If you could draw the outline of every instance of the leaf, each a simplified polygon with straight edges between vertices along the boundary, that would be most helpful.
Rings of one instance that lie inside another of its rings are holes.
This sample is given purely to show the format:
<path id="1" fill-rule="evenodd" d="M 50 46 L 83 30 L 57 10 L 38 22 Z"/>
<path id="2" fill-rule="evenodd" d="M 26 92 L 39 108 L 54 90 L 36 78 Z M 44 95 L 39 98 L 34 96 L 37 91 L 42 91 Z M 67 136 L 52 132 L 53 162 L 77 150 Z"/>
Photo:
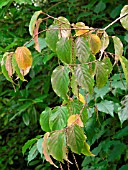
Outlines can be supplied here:
<path id="1" fill-rule="evenodd" d="M 114 109 L 114 105 L 112 101 L 104 100 L 100 101 L 102 102 L 96 104 L 97 107 L 100 112 L 105 112 L 103 113 L 109 114 L 113 117 L 114 117 L 114 113 L 113 115 Z"/>
<path id="2" fill-rule="evenodd" d="M 0 5 L 0 9 L 4 6 L 5 6 L 11 1 L 9 0 L 8 0 L 4 1 L 6 0 L 1 0 Z"/>
<path id="3" fill-rule="evenodd" d="M 51 109 L 47 107 L 41 114 L 40 117 L 40 123 L 42 130 L 44 130 L 46 132 L 50 132 L 51 131 L 49 125 L 49 120 L 50 116 L 52 113 Z"/>
<path id="4" fill-rule="evenodd" d="M 38 154 L 37 146 L 36 145 L 32 146 L 32 147 L 29 152 L 28 157 L 28 163 L 34 159 Z"/>
<path id="5" fill-rule="evenodd" d="M 78 84 L 75 78 L 74 72 L 73 74 L 72 72 L 71 82 L 71 86 L 73 94 L 78 97 L 78 93 L 79 89 L 78 88 Z"/>
<path id="6" fill-rule="evenodd" d="M 120 59 L 121 64 L 123 69 L 126 80 L 128 86 L 128 61 L 125 57 L 121 56 Z"/>
<path id="7" fill-rule="evenodd" d="M 50 115 L 49 122 L 50 129 L 53 131 L 54 130 L 60 130 L 64 128 L 65 126 L 66 128 L 67 122 L 67 121 L 69 114 L 68 110 L 66 106 L 60 106 L 62 107 L 58 106 L 56 107 L 52 110 L 52 114 Z"/>
<path id="8" fill-rule="evenodd" d="M 109 58 L 104 58 L 103 61 L 97 61 L 96 66 L 96 84 L 98 88 L 102 88 L 107 82 L 108 81 L 108 77 L 112 70 L 112 66 L 111 62 Z"/>
<path id="9" fill-rule="evenodd" d="M 126 13 L 127 15 L 121 19 L 120 20 L 121 23 L 123 27 L 127 30 L 128 30 L 128 21 L 127 23 L 128 19 L 128 5 L 125 5 L 122 9 L 120 15 L 120 17 L 125 15 Z"/>
<path id="10" fill-rule="evenodd" d="M 59 33 L 58 29 L 58 25 L 50 25 L 50 27 L 49 27 L 47 32 L 46 33 L 46 41 L 47 45 L 52 51 L 56 52 L 56 45 L 59 39 L 58 35 Z"/>
<path id="11" fill-rule="evenodd" d="M 43 153 L 45 157 L 46 161 L 47 161 L 51 164 L 55 166 L 57 168 L 58 168 L 53 162 L 51 158 L 50 157 L 49 153 L 48 152 L 48 138 L 50 134 L 48 131 L 46 134 L 45 132 L 44 139 L 44 140 L 42 144 L 43 148 Z"/>
<path id="12" fill-rule="evenodd" d="M 85 89 L 86 90 L 88 91 L 86 92 L 92 93 L 93 89 L 94 81 L 93 76 L 90 74 L 89 69 L 87 65 L 81 64 L 83 65 L 77 65 L 79 66 L 75 67 L 75 76 L 77 80 L 78 85 Z"/>
<path id="13" fill-rule="evenodd" d="M 79 36 L 89 32 L 89 27 L 88 26 L 84 26 L 86 25 L 82 22 L 77 22 L 74 26 L 75 29 L 76 27 L 76 34 L 74 35 Z M 80 31 L 79 29 L 80 27 Z M 83 31 L 82 29 L 83 27 Z"/>
<path id="14" fill-rule="evenodd" d="M 90 148 L 90 147 L 86 141 L 84 144 L 83 150 L 82 148 L 82 153 L 87 156 L 95 156 L 95 155 L 91 153 Z"/>
<path id="15" fill-rule="evenodd" d="M 70 23 L 66 18 L 61 16 L 62 17 L 58 17 L 57 20 L 54 21 L 54 23 L 58 25 L 59 31 L 59 38 L 64 37 L 62 38 L 66 38 L 70 36 L 71 32 L 70 27 Z"/>
<path id="16" fill-rule="evenodd" d="M 33 139 L 27 141 L 22 148 L 22 152 L 23 156 L 27 149 L 29 149 L 35 142 L 36 144 L 37 138 L 33 138 Z"/>
<path id="17" fill-rule="evenodd" d="M 91 53 L 91 50 L 89 44 L 85 38 L 83 37 L 78 37 L 76 40 L 76 54 L 78 58 L 78 60 L 82 63 L 86 63 L 88 60 Z"/>
<path id="18" fill-rule="evenodd" d="M 106 48 L 108 47 L 109 43 L 109 38 L 108 34 L 104 31 L 102 36 L 101 39 L 101 47 L 100 49 L 101 53 L 101 57 L 103 53 Z"/>
<path id="19" fill-rule="evenodd" d="M 118 113 L 118 115 L 121 123 L 122 125 L 124 121 L 128 119 L 128 95 L 126 95 L 124 100 L 121 102 L 122 106 Z"/>
<path id="20" fill-rule="evenodd" d="M 115 54 L 115 61 L 117 62 L 120 57 L 122 56 L 123 52 L 123 45 L 121 41 L 118 37 L 114 36 L 112 36 L 114 44 Z"/>
<path id="21" fill-rule="evenodd" d="M 71 64 L 72 62 L 72 40 L 67 38 L 60 38 L 58 42 L 57 43 L 56 48 L 56 52 L 59 59 L 64 62 L 68 64 Z"/>
<path id="22" fill-rule="evenodd" d="M 103 11 L 104 11 L 104 10 L 106 7 L 106 3 L 105 3 L 102 1 L 98 1 L 98 4 L 95 6 L 94 11 L 97 15 L 99 13 Z"/>
<path id="23" fill-rule="evenodd" d="M 37 147 L 38 151 L 42 156 L 43 153 L 43 148 L 42 144 L 44 139 L 43 138 L 39 138 L 41 139 L 38 139 L 37 143 Z"/>
<path id="24" fill-rule="evenodd" d="M 81 101 L 85 106 L 86 102 L 84 99 L 84 96 L 83 95 L 79 93 L 78 97 L 79 101 Z"/>
<path id="25" fill-rule="evenodd" d="M 85 138 L 83 130 L 77 125 L 72 126 L 68 127 L 67 132 L 67 145 L 70 147 L 71 151 L 76 153 L 79 154 L 82 152 L 82 149 L 84 145 Z"/>
<path id="26" fill-rule="evenodd" d="M 40 17 L 36 22 L 36 26 L 33 32 L 33 34 L 35 45 L 35 49 L 39 52 L 41 52 L 40 45 L 38 39 L 38 31 L 40 24 L 42 21 L 42 19 Z"/>
<path id="27" fill-rule="evenodd" d="M 94 90 L 96 94 L 96 98 L 101 97 L 102 100 L 106 94 L 110 91 L 110 84 L 107 83 L 105 86 L 99 89 L 96 87 L 95 86 Z"/>
<path id="28" fill-rule="evenodd" d="M 9 54 L 7 51 L 3 56 L 1 63 L 1 66 L 2 72 L 6 79 L 12 83 L 14 83 L 11 77 L 10 77 L 8 72 L 6 68 L 6 59 Z"/>
<path id="29" fill-rule="evenodd" d="M 92 52 L 94 55 L 100 51 L 101 47 L 101 41 L 99 37 L 95 34 L 90 34 L 90 36 L 89 41 Z"/>
<path id="30" fill-rule="evenodd" d="M 6 65 L 5 65 L 7 72 L 8 70 L 8 74 L 11 78 L 13 73 L 12 61 L 12 57 L 13 53 L 9 53 L 6 58 Z"/>
<path id="31" fill-rule="evenodd" d="M 66 149 L 65 137 L 63 132 L 54 132 L 50 137 L 48 143 L 48 147 L 50 154 L 50 156 L 51 154 L 53 158 L 59 161 L 63 162 L 63 159 L 67 160 Z"/>
<path id="32" fill-rule="evenodd" d="M 25 125 L 28 126 L 30 122 L 29 116 L 28 113 L 23 113 L 22 118 Z"/>
<path id="33" fill-rule="evenodd" d="M 24 47 L 18 47 L 15 52 L 16 57 L 16 61 L 18 65 L 19 68 L 23 70 L 25 70 L 32 66 L 32 58 L 31 53 L 28 48 L 23 46 Z"/>
<path id="34" fill-rule="evenodd" d="M 29 32 L 31 36 L 34 36 L 34 31 L 36 23 L 38 16 L 43 12 L 41 11 L 36 11 L 33 15 L 30 21 L 29 26 Z"/>
<path id="35" fill-rule="evenodd" d="M 18 65 L 16 61 L 16 58 L 15 53 L 12 57 L 12 62 L 13 68 L 16 72 L 18 76 L 18 79 L 19 77 L 22 81 L 26 81 L 28 80 L 24 79 L 24 75 L 20 68 L 19 69 Z M 28 67 L 28 69 L 29 69 L 29 68 Z"/>
<path id="36" fill-rule="evenodd" d="M 56 67 L 53 71 L 51 78 L 52 87 L 56 94 L 64 99 L 67 99 L 67 95 L 69 83 L 69 70 L 67 66 L 60 66 Z"/>
<path id="37" fill-rule="evenodd" d="M 76 115 L 71 115 L 68 119 L 68 126 L 75 125 L 76 124 L 81 127 L 84 127 L 83 122 L 82 122 L 79 114 L 74 114 Z"/>

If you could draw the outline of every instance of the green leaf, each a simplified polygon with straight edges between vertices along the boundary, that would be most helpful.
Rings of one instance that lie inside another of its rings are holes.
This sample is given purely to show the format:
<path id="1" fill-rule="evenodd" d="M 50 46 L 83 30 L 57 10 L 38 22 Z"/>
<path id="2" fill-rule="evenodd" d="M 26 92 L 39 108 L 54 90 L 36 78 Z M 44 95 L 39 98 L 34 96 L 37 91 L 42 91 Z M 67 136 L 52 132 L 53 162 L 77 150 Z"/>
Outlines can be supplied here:
<path id="1" fill-rule="evenodd" d="M 93 89 L 94 81 L 93 77 L 90 73 L 89 69 L 87 65 L 81 64 L 83 65 L 77 65 L 79 66 L 75 67 L 75 75 L 78 85 L 82 87 L 83 89 L 88 90 L 86 91 L 92 93 Z"/>
<path id="2" fill-rule="evenodd" d="M 22 118 L 25 125 L 28 126 L 30 122 L 29 116 L 28 113 L 23 113 Z"/>
<path id="3" fill-rule="evenodd" d="M 114 109 L 114 105 L 112 101 L 104 100 L 100 101 L 102 102 L 96 104 L 97 107 L 100 112 L 105 112 L 103 113 L 109 114 L 113 117 L 114 117 L 114 113 L 113 115 Z"/>
<path id="4" fill-rule="evenodd" d="M 125 57 L 121 56 L 120 59 L 121 64 L 123 69 L 126 80 L 128 86 L 128 61 Z"/>
<path id="5" fill-rule="evenodd" d="M 18 76 L 18 79 L 19 77 L 22 81 L 26 81 L 28 80 L 24 79 L 24 77 L 21 72 L 20 68 L 18 66 L 18 64 L 17 64 L 15 55 L 13 55 L 12 58 L 12 63 L 13 67 L 16 72 Z"/>
<path id="6" fill-rule="evenodd" d="M 28 163 L 34 159 L 34 157 L 35 159 L 38 154 L 39 153 L 37 149 L 37 145 L 36 145 L 32 146 L 32 147 L 29 152 L 28 157 Z"/>
<path id="7" fill-rule="evenodd" d="M 68 127 L 67 132 L 67 144 L 71 149 L 71 151 L 76 153 L 79 154 L 81 153 L 84 146 L 85 138 L 83 130 L 77 125 L 72 126 Z"/>
<path id="8" fill-rule="evenodd" d="M 120 139 L 128 135 L 128 126 L 127 126 L 123 128 L 116 133 L 113 137 L 115 139 Z"/>
<path id="9" fill-rule="evenodd" d="M 58 25 L 59 31 L 59 39 L 61 37 L 65 38 L 70 36 L 71 32 L 70 27 L 70 23 L 69 22 L 66 18 L 61 16 L 62 17 L 58 17 L 58 20 L 55 20 L 54 23 Z"/>
<path id="10" fill-rule="evenodd" d="M 59 37 L 58 36 L 59 32 L 58 29 L 58 25 L 51 25 L 48 29 L 48 31 L 46 33 L 46 42 L 48 46 L 52 51 L 56 52 L 56 45 L 58 41 Z"/>
<path id="11" fill-rule="evenodd" d="M 99 3 L 95 6 L 94 11 L 94 12 L 98 14 L 99 13 L 103 11 L 104 11 L 105 7 L 106 9 L 106 5 L 102 0 L 97 2 Z"/>
<path id="12" fill-rule="evenodd" d="M 49 122 L 50 129 L 53 131 L 54 130 L 60 130 L 64 128 L 67 124 L 67 120 L 69 116 L 69 114 L 68 110 L 66 106 L 60 106 L 62 107 L 58 106 L 56 107 L 52 110 L 52 114 L 50 115 Z"/>
<path id="13" fill-rule="evenodd" d="M 123 45 L 121 41 L 118 37 L 114 36 L 112 36 L 114 44 L 115 54 L 115 60 L 118 61 L 118 59 L 122 56 L 123 52 Z"/>
<path id="14" fill-rule="evenodd" d="M 38 151 L 42 156 L 43 153 L 43 148 L 42 144 L 44 139 L 43 138 L 39 138 L 41 139 L 38 139 L 37 143 L 37 147 Z"/>
<path id="15" fill-rule="evenodd" d="M 83 37 L 77 37 L 76 42 L 76 54 L 78 58 L 78 60 L 82 63 L 86 63 L 87 62 L 90 55 L 91 51 L 88 41 Z"/>
<path id="16" fill-rule="evenodd" d="M 83 150 L 82 148 L 82 153 L 87 156 L 95 156 L 91 153 L 90 148 L 90 147 L 86 141 L 84 144 Z"/>
<path id="17" fill-rule="evenodd" d="M 73 74 L 72 72 L 71 85 L 72 91 L 74 95 L 78 97 L 78 92 L 79 92 L 78 88 L 78 84 L 75 78 L 74 72 Z"/>
<path id="18" fill-rule="evenodd" d="M 23 156 L 27 149 L 29 149 L 35 142 L 36 144 L 37 138 L 33 138 L 33 139 L 27 141 L 22 148 L 22 152 Z"/>
<path id="19" fill-rule="evenodd" d="M 103 54 L 104 50 L 108 47 L 109 43 L 109 38 L 108 34 L 104 31 L 102 36 L 101 39 L 101 47 L 100 52 L 101 50 L 101 56 Z"/>
<path id="20" fill-rule="evenodd" d="M 56 67 L 53 71 L 51 78 L 52 87 L 56 94 L 64 99 L 67 99 L 67 95 L 69 83 L 69 70 L 67 66 L 60 66 Z"/>
<path id="21" fill-rule="evenodd" d="M 94 90 L 96 94 L 96 98 L 101 97 L 103 99 L 106 94 L 110 91 L 110 84 L 108 82 L 105 86 L 99 89 L 96 87 L 95 86 Z"/>
<path id="22" fill-rule="evenodd" d="M 49 125 L 49 120 L 51 113 L 52 115 L 51 109 L 47 107 L 41 114 L 40 117 L 40 123 L 42 130 L 44 130 L 46 132 L 50 132 L 51 131 Z"/>
<path id="23" fill-rule="evenodd" d="M 118 113 L 118 115 L 121 123 L 122 125 L 124 121 L 128 119 L 128 95 L 124 97 L 126 98 L 121 102 L 122 106 Z"/>
<path id="24" fill-rule="evenodd" d="M 109 58 L 104 58 L 103 61 L 97 61 L 96 66 L 96 83 L 98 88 L 102 88 L 106 83 L 108 81 L 108 77 L 112 70 L 112 66 L 111 62 Z"/>
<path id="25" fill-rule="evenodd" d="M 1 63 L 1 66 L 2 72 L 6 79 L 12 83 L 14 83 L 11 77 L 10 77 L 8 72 L 6 68 L 6 59 L 9 54 L 7 51 L 3 56 Z"/>
<path id="26" fill-rule="evenodd" d="M 16 0 L 14 1 L 20 4 L 21 4 L 25 3 L 26 5 L 26 3 L 31 5 L 32 3 L 32 1 L 30 0 Z"/>
<path id="27" fill-rule="evenodd" d="M 48 145 L 49 152 L 51 156 L 52 155 L 53 158 L 59 161 L 63 162 L 63 159 L 67 159 L 66 152 L 66 150 L 65 137 L 63 132 L 55 132 L 50 136 L 49 140 Z"/>
<path id="28" fill-rule="evenodd" d="M 123 27 L 127 30 L 128 30 L 128 9 L 128 5 L 126 5 L 122 8 L 121 12 L 120 17 L 126 14 L 127 14 L 126 16 L 121 19 L 120 20 L 121 23 Z"/>
<path id="29" fill-rule="evenodd" d="M 128 164 L 124 165 L 122 165 L 120 169 L 119 167 L 119 170 L 127 170 L 128 168 Z"/>
<path id="30" fill-rule="evenodd" d="M 30 21 L 29 26 L 29 32 L 32 37 L 34 32 L 36 22 L 38 17 L 42 12 L 43 11 L 36 11 L 33 15 Z"/>
<path id="31" fill-rule="evenodd" d="M 60 60 L 68 64 L 71 64 L 72 62 L 72 40 L 67 38 L 60 38 L 58 42 L 57 41 L 56 49 L 57 55 Z"/>
<path id="32" fill-rule="evenodd" d="M 0 3 L 0 9 L 4 6 L 5 6 L 11 1 L 9 0 L 8 0 L 4 1 L 6 0 L 1 0 Z"/>

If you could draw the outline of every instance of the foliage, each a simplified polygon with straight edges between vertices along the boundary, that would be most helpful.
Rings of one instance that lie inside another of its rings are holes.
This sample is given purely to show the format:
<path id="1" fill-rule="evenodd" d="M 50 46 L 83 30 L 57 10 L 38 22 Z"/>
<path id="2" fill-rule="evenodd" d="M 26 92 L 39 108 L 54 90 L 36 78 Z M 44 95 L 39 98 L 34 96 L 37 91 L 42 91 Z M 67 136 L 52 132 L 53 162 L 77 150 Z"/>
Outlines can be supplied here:
<path id="1" fill-rule="evenodd" d="M 127 64 L 127 58 L 122 57 L 123 48 L 121 44 L 122 37 L 118 38 L 114 31 L 113 26 L 108 28 L 108 32 L 104 29 L 95 29 L 95 25 L 98 27 L 97 21 L 102 17 L 104 25 L 108 18 L 101 13 L 106 7 L 106 2 L 102 1 L 92 1 L 87 5 L 82 2 L 70 1 L 68 2 L 62 2 L 55 7 L 62 9 L 55 14 L 51 9 L 48 11 L 58 18 L 52 17 L 43 12 L 37 7 L 35 9 L 40 11 L 34 13 L 29 25 L 29 31 L 33 39 L 29 41 L 27 31 L 23 31 L 21 35 L 17 30 L 14 35 L 14 41 L 11 45 L 6 36 L 1 45 L 2 54 L 7 51 L 2 59 L 2 72 L 6 78 L 11 82 L 16 92 L 9 90 L 5 90 L 1 95 L 2 105 L 1 103 L 2 112 L 1 116 L 5 123 L 2 123 L 2 127 L 6 126 L 13 126 L 14 120 L 18 121 L 22 116 L 23 122 L 19 123 L 24 127 L 25 125 L 31 127 L 31 124 L 36 125 L 38 130 L 29 138 L 30 140 L 23 147 L 23 153 L 29 150 L 27 158 L 29 164 L 39 164 L 39 158 L 38 153 L 40 153 L 41 157 L 57 167 L 58 163 L 55 165 L 50 156 L 59 161 L 63 162 L 63 160 L 70 161 L 67 149 L 69 147 L 71 151 L 77 153 L 96 157 L 86 157 L 82 165 L 84 170 L 86 167 L 94 169 L 98 168 L 101 169 L 105 164 L 107 168 L 124 168 L 127 157 L 126 144 L 126 140 L 121 137 L 126 136 L 127 106 L 127 77 L 128 73 Z M 42 130 L 46 132 L 43 137 L 42 135 L 32 139 L 31 138 L 42 132 L 36 124 L 39 118 L 40 114 L 40 123 Z M 6 12 L 7 9 L 12 4 L 11 0 L 6 3 L 0 4 Z M 85 26 L 80 20 L 87 15 L 92 15 L 91 20 L 88 18 L 82 21 L 93 27 Z M 76 9 L 80 11 L 79 6 L 88 11 L 80 13 L 76 19 Z M 121 19 L 122 27 L 127 28 L 126 16 Z M 14 19 L 11 20 L 17 21 L 15 17 L 18 10 L 12 7 L 12 12 Z M 50 79 L 54 92 L 61 98 L 57 100 L 54 94 L 51 90 Z M 1 84 L 7 88 L 11 86 L 5 83 L 3 75 Z M 124 57 L 127 51 L 126 41 L 123 40 L 124 47 Z M 46 14 L 49 27 L 45 27 L 44 18 Z M 65 15 L 68 12 L 60 7 L 67 4 L 69 13 Z M 108 45 L 112 43 L 112 38 L 114 44 L 115 54 L 112 54 L 114 50 Z M 20 19 L 22 24 L 24 19 L 28 19 L 26 27 L 30 19 L 31 15 L 27 15 L 27 18 Z M 18 11 L 21 12 L 24 2 L 17 1 L 21 6 Z M 4 170 L 8 165 L 4 165 L 5 157 L 4 157 L 1 164 Z M 109 8 L 112 12 L 109 14 L 111 18 L 116 18 L 113 11 Z M 8 162 L 13 165 L 13 161 L 14 157 L 12 156 Z M 118 8 L 113 10 L 119 11 L 123 7 L 122 3 Z M 53 55 L 60 61 L 58 67 Z M 61 11 L 66 17 L 58 17 Z M 125 157 L 124 161 L 118 163 L 121 157 Z M 121 12 L 122 16 L 125 12 L 126 5 Z M 80 22 L 70 25 L 70 21 L 76 22 L 76 20 Z M 45 5 L 51 6 L 52 2 L 48 4 L 46 0 Z M 123 128 L 119 130 L 120 127 L 119 118 Z M 28 3 L 30 7 L 33 11 L 30 0 Z M 54 52 L 52 52 L 45 47 L 48 46 Z M 43 28 L 42 35 L 38 32 Z M 115 154 L 118 147 L 122 148 Z M 113 135 L 118 136 L 113 141 Z M 33 44 L 38 53 L 32 48 Z M 26 135 L 25 134 L 22 144 L 24 143 Z M 93 12 L 92 10 L 93 4 L 95 7 Z M 20 29 L 24 26 L 20 23 Z M 46 42 L 44 38 L 46 30 Z M 114 36 L 110 37 L 112 31 Z M 38 160 L 33 161 L 36 156 Z M 53 24 L 50 18 L 54 19 Z M 36 168 L 43 168 L 40 165 Z M 15 46 L 20 46 L 16 50 Z M 121 72 L 118 74 L 117 68 Z M 104 122 L 102 126 L 99 122 Z M 113 127 L 111 122 L 115 122 Z M 6 114 L 9 110 L 10 115 Z M 8 28 L 11 26 L 5 24 Z M 30 54 L 30 50 L 32 54 L 32 59 Z M 114 132 L 110 133 L 112 128 Z M 89 145 L 91 145 L 92 154 Z M 9 17 L 4 20 L 8 21 Z M 71 32 L 70 28 L 74 28 Z M 25 75 L 30 71 L 29 75 Z M 20 80 L 29 82 L 21 82 Z M 21 90 L 17 90 L 20 86 Z M 6 149 L 3 145 L 2 149 Z M 27 38 L 24 39 L 24 34 Z M 7 100 L 10 103 L 6 104 Z M 84 136 L 84 131 L 87 137 Z M 13 140 L 10 146 L 12 147 Z M 108 130 L 105 129 L 109 126 Z M 72 3 L 74 2 L 74 7 Z M 111 78 L 109 79 L 110 74 Z"/>

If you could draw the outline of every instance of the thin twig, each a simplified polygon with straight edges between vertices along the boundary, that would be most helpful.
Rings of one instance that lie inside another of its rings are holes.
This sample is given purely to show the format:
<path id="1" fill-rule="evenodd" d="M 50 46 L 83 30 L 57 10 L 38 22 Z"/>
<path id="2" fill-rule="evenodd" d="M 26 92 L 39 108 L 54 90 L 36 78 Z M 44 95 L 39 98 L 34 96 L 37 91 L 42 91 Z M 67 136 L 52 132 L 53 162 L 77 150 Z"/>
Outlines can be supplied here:
<path id="1" fill-rule="evenodd" d="M 127 13 L 121 16 L 114 20 L 114 21 L 104 28 L 104 30 L 106 30 L 115 23 L 119 20 L 126 16 L 127 14 L 128 16 L 128 11 Z"/>

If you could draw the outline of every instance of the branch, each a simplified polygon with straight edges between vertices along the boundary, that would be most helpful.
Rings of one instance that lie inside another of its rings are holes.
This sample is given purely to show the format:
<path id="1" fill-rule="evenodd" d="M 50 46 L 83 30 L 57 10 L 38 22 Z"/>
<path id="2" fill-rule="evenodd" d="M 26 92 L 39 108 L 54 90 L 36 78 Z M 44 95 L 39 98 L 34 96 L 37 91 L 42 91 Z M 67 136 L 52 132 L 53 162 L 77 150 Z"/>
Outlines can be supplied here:
<path id="1" fill-rule="evenodd" d="M 121 16 L 116 19 L 111 23 L 102 30 L 107 30 L 108 28 L 114 24 L 119 20 L 128 15 L 128 11 L 127 13 Z"/>

